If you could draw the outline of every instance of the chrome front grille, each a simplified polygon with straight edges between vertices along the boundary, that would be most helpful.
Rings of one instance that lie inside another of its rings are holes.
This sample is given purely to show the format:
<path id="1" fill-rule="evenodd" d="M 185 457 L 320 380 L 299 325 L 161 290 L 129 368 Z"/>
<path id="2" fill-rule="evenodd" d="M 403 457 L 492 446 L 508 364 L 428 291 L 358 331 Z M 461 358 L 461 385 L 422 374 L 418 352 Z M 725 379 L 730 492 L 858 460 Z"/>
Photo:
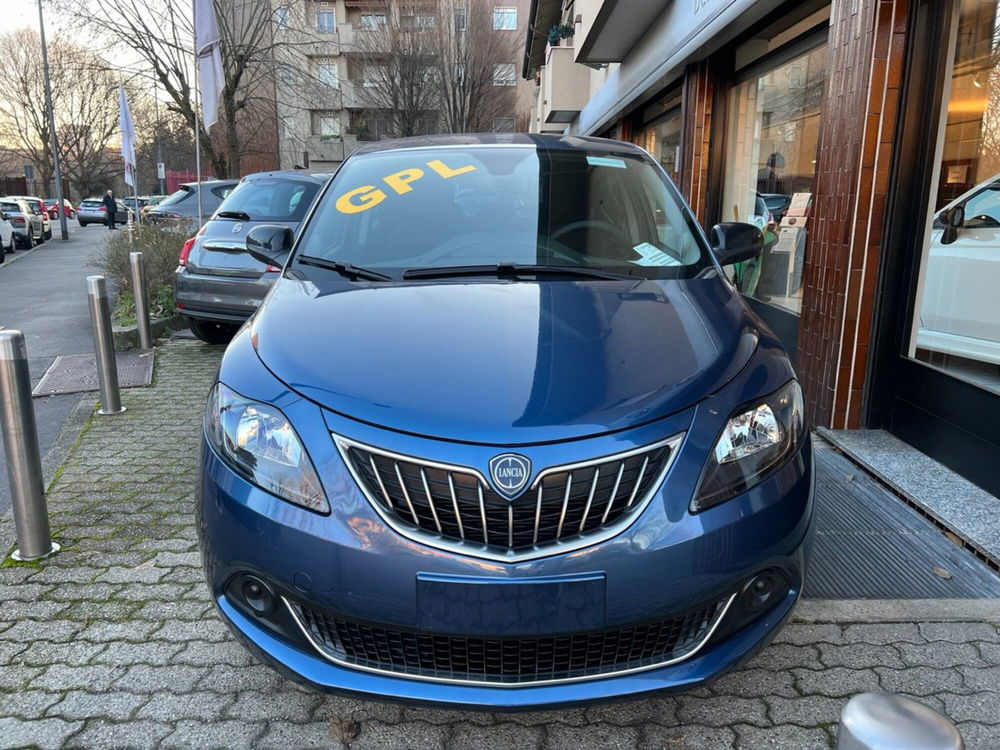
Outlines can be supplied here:
<path id="1" fill-rule="evenodd" d="M 587 632 L 528 637 L 463 636 L 427 632 L 353 620 L 297 602 L 286 600 L 304 634 L 321 655 L 334 662 L 371 671 L 392 673 L 430 680 L 507 686 L 586 679 L 668 665 L 693 656 L 708 641 L 732 601 L 733 595 L 667 619 Z"/>
<path id="2" fill-rule="evenodd" d="M 600 531 L 617 531 L 642 509 L 663 478 L 679 441 L 679 437 L 627 452 L 583 462 L 542 469 L 521 496 L 511 501 L 498 494 L 478 470 L 466 467 L 452 466 L 401 455 L 336 437 L 339 446 L 364 492 L 383 516 L 403 533 L 416 532 L 421 541 L 432 543 L 436 539 L 492 550 L 507 559 L 542 550 L 549 545 L 580 540 L 589 543 Z"/>

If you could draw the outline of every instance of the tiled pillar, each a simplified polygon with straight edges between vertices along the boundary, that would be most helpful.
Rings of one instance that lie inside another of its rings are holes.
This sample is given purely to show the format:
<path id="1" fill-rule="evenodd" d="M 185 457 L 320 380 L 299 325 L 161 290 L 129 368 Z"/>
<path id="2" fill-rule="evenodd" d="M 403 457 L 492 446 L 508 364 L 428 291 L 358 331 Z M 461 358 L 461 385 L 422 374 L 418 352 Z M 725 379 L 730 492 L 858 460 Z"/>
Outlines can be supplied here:
<path id="1" fill-rule="evenodd" d="M 815 424 L 842 428 L 859 427 L 873 317 L 880 249 L 902 75 L 909 0 L 834 0 L 830 25 L 826 89 L 817 180 L 812 217 L 813 229 L 805 261 L 803 305 L 798 343 L 798 368 Z"/>
<path id="2" fill-rule="evenodd" d="M 707 62 L 700 62 L 689 67 L 686 72 L 682 96 L 683 100 L 682 107 L 684 122 L 681 178 L 679 187 L 700 222 L 704 224 L 706 217 L 706 197 L 708 185 L 710 143 L 715 83 Z"/>

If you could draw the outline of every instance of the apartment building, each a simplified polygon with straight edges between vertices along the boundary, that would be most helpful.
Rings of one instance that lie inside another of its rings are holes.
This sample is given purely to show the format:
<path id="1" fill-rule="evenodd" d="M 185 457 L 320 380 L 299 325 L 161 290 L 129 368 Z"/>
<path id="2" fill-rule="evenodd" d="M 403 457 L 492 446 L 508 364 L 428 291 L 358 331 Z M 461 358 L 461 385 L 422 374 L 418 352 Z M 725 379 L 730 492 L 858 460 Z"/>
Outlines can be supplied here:
<path id="1" fill-rule="evenodd" d="M 391 0 L 297 0 L 275 8 L 275 32 L 291 42 L 282 46 L 282 58 L 277 65 L 280 157 L 281 168 L 333 169 L 364 141 L 389 137 L 393 132 L 373 90 L 372 37 L 385 25 L 390 13 L 407 13 L 415 32 L 432 29 L 442 21 L 442 13 L 455 14 L 447 20 L 461 33 L 472 16 L 465 17 L 462 3 L 433 1 L 395 3 Z M 526 131 L 530 125 L 529 110 L 534 102 L 534 86 L 517 75 L 519 41 L 526 33 L 530 0 L 496 0 L 491 13 L 479 16 L 480 22 L 489 23 L 498 34 L 511 34 L 512 59 L 496 60 L 496 86 L 512 86 L 516 91 L 517 106 L 487 124 L 491 130 Z M 444 126 L 438 112 L 430 106 L 421 118 L 420 129 L 425 132 L 439 132 Z"/>
<path id="2" fill-rule="evenodd" d="M 886 429 L 999 495 L 997 417 L 1000 413 L 1000 267 L 1000 77 L 1000 3 L 989 0 L 535 0 L 522 61 L 522 76 L 537 83 L 532 131 L 608 136 L 642 145 L 677 184 L 706 228 L 720 221 L 752 221 L 765 233 L 765 251 L 749 272 L 731 273 L 748 305 L 781 337 L 794 357 L 815 425 L 845 429 L 865 427 Z"/>

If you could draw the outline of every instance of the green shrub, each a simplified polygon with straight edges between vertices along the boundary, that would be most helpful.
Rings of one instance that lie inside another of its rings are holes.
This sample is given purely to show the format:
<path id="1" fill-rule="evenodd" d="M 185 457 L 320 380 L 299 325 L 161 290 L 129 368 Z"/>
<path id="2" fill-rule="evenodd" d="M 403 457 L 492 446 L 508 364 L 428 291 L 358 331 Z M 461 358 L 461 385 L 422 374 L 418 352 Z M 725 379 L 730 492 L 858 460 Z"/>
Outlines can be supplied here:
<path id="1" fill-rule="evenodd" d="M 141 251 L 143 255 L 151 316 L 155 318 L 174 314 L 173 287 L 173 277 L 181 248 L 189 235 L 180 229 L 145 224 L 134 228 L 130 237 L 128 231 L 120 231 L 114 234 L 97 254 L 95 263 L 109 280 L 114 282 L 118 290 L 118 302 L 114 310 L 115 322 L 126 326 L 135 322 L 133 295 L 129 258 L 130 252 Z"/>

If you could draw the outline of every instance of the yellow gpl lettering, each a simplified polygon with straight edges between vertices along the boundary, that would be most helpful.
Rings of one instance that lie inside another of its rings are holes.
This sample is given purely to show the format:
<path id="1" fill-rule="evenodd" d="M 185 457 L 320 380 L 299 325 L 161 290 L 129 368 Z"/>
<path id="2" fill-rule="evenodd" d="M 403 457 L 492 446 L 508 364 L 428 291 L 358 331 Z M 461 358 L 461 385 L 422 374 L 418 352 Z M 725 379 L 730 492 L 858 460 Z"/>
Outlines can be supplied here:
<path id="1" fill-rule="evenodd" d="M 373 186 L 363 186 L 344 193 L 338 198 L 335 205 L 338 211 L 348 214 L 358 213 L 368 209 L 383 201 L 387 196 L 385 192 Z"/>
<path id="2" fill-rule="evenodd" d="M 346 214 L 359 213 L 377 205 L 388 197 L 386 192 L 372 185 L 368 185 L 353 189 L 342 194 L 335 202 L 336 210 Z M 414 167 L 401 170 L 383 177 L 382 181 L 398 195 L 403 195 L 413 191 L 413 184 L 425 176 L 424 170 L 418 167 Z M 443 179 L 448 179 L 477 170 L 472 164 L 453 168 L 436 159 L 426 162 L 426 166 Z"/>
<path id="3" fill-rule="evenodd" d="M 393 174 L 384 177 L 382 180 L 398 194 L 402 195 L 411 191 L 410 183 L 414 182 L 424 176 L 424 171 L 419 168 L 412 168 L 402 170 Z"/>
<path id="4" fill-rule="evenodd" d="M 452 169 L 439 160 L 433 160 L 426 163 L 430 168 L 443 178 L 447 179 L 473 171 L 477 168 L 473 165 L 468 165 Z"/>

